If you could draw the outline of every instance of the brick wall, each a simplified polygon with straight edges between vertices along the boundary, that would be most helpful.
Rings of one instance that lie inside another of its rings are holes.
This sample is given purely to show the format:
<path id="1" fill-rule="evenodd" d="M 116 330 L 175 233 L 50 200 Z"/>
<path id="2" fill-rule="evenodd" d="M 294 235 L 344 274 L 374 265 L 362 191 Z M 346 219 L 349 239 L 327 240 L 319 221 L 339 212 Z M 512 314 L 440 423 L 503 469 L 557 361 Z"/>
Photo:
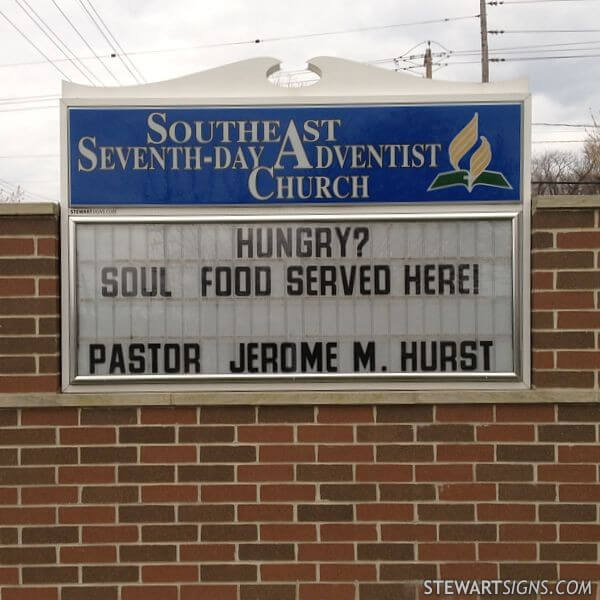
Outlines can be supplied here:
<path id="1" fill-rule="evenodd" d="M 569 405 L 472 405 L 420 406 L 403 405 L 370 407 L 234 407 L 3 409 L 0 458 L 0 580 L 3 600 L 43 599 L 162 600 L 377 600 L 414 598 L 418 580 L 442 578 L 496 578 L 513 579 L 600 578 L 598 558 L 600 485 L 598 480 L 600 407 Z"/>
<path id="2" fill-rule="evenodd" d="M 6 393 L 59 391 L 59 282 L 58 217 L 52 205 L 41 204 L 27 207 L 29 214 L 0 214 L 0 392 Z M 3 205 L 6 211 L 14 207 Z"/>
<path id="3" fill-rule="evenodd" d="M 56 390 L 58 371 L 46 375 L 41 369 L 43 357 L 57 357 L 57 297 L 43 295 L 48 280 L 56 282 L 56 260 L 40 255 L 40 240 L 56 239 L 56 219 L 51 216 L 0 218 L 0 249 L 11 259 L 1 258 L 0 324 L 12 323 L 12 333 L 1 330 L 0 372 L 15 357 L 29 358 L 30 373 L 2 372 L 0 378 L 0 460 L 0 600 L 398 600 L 418 598 L 424 578 L 589 579 L 600 583 L 600 403 L 534 404 L 305 406 L 51 407 L 8 408 L 19 401 L 15 391 Z M 534 217 L 533 328 L 534 382 L 541 388 L 560 388 L 561 399 L 596 398 L 599 317 L 597 283 L 599 214 L 596 209 L 542 210 Z M 48 404 L 64 402 L 61 395 L 47 394 L 38 399 Z M 18 296 L 8 279 L 25 282 Z"/>
<path id="4" fill-rule="evenodd" d="M 598 388 L 600 363 L 600 210 L 592 208 L 562 210 L 541 208 L 536 211 L 533 218 L 532 251 L 532 347 L 533 383 L 539 387 Z"/>

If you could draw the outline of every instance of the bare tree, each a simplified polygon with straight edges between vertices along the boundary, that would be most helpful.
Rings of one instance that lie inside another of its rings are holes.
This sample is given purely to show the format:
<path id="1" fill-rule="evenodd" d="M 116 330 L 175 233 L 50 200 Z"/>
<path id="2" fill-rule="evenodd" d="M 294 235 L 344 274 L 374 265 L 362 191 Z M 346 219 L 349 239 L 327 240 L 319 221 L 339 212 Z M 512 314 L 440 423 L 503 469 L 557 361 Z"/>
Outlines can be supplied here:
<path id="1" fill-rule="evenodd" d="M 15 190 L 8 190 L 0 187 L 0 203 L 19 203 L 23 201 L 25 193 L 23 189 L 18 185 Z"/>
<path id="2" fill-rule="evenodd" d="M 600 125 L 592 113 L 593 127 L 586 131 L 586 138 L 581 152 L 556 151 L 548 151 L 533 157 L 532 162 L 532 195 L 571 195 L 594 194 L 600 193 Z"/>

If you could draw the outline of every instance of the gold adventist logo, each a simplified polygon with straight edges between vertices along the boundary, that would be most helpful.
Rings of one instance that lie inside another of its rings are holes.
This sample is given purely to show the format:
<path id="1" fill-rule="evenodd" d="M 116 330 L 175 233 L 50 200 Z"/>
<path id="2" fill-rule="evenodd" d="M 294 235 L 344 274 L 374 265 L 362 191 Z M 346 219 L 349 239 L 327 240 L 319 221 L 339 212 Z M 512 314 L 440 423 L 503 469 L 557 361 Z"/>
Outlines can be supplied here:
<path id="1" fill-rule="evenodd" d="M 471 120 L 453 139 L 449 147 L 449 161 L 455 170 L 442 173 L 436 176 L 427 191 L 437 190 L 459 185 L 465 186 L 469 192 L 478 185 L 482 185 L 507 189 L 512 189 L 512 187 L 501 172 L 486 170 L 492 159 L 491 147 L 485 136 L 480 137 L 481 143 L 471 156 L 468 170 L 461 169 L 459 164 L 461 160 L 475 145 L 478 139 L 478 113 L 475 113 Z"/>

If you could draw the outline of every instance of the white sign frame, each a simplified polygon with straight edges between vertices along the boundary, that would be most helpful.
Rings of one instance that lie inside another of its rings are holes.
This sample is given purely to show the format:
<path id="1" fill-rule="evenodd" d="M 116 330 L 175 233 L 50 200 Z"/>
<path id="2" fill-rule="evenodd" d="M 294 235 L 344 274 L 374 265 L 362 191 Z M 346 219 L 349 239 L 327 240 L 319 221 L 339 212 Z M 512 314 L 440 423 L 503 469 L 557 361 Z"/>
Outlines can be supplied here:
<path id="1" fill-rule="evenodd" d="M 336 391 L 441 389 L 479 389 L 496 390 L 530 388 L 530 195 L 531 101 L 526 82 L 520 81 L 484 85 L 431 81 L 339 59 L 321 58 L 311 60 L 308 66 L 322 77 L 317 85 L 301 88 L 279 88 L 268 82 L 267 76 L 279 68 L 279 60 L 261 57 L 172 81 L 125 88 L 95 88 L 64 83 L 61 104 L 61 187 L 62 209 L 61 225 L 62 323 L 62 389 L 66 392 L 119 392 L 305 390 Z M 397 374 L 365 373 L 356 374 L 284 376 L 267 374 L 235 376 L 162 376 L 158 379 L 115 376 L 104 378 L 75 376 L 73 356 L 76 341 L 75 262 L 74 229 L 79 222 L 155 222 L 228 220 L 263 222 L 274 220 L 291 220 L 447 219 L 497 218 L 513 220 L 513 330 L 515 370 L 505 374 L 413 374 L 400 378 Z M 68 108 L 89 106 L 152 107 L 319 105 L 498 103 L 522 103 L 522 144 L 521 204 L 494 203 L 410 205 L 330 206 L 317 205 L 262 207 L 249 206 L 152 208 L 69 208 Z"/>

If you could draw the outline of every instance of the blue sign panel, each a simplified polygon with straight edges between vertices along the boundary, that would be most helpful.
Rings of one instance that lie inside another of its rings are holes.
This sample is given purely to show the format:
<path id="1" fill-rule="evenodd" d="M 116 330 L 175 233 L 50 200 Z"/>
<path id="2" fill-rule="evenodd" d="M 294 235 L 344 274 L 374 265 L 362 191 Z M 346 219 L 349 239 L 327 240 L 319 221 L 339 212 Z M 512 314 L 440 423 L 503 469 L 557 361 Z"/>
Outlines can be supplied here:
<path id="1" fill-rule="evenodd" d="M 521 201 L 522 104 L 486 104 L 448 105 L 244 107 L 200 108 L 110 108 L 69 108 L 69 155 L 70 201 L 71 206 L 212 205 L 339 204 L 469 202 L 517 202 Z"/>

